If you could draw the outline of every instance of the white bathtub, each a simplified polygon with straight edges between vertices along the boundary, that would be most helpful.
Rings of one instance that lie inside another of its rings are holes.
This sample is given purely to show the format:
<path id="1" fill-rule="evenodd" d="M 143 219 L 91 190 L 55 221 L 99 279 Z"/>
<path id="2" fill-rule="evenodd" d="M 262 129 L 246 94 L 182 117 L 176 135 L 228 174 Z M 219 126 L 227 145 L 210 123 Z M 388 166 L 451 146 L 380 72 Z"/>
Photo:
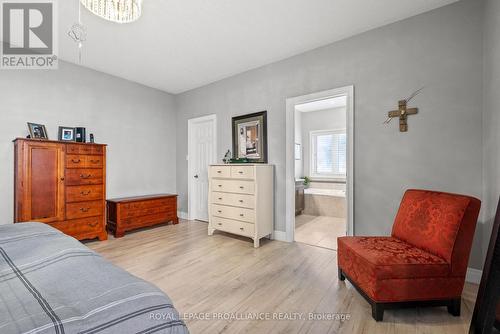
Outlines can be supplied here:
<path id="1" fill-rule="evenodd" d="M 345 198 L 346 194 L 346 191 L 341 189 L 332 189 L 312 188 L 308 188 L 304 190 L 304 193 L 310 195 L 320 195 L 325 196 L 338 197 Z"/>

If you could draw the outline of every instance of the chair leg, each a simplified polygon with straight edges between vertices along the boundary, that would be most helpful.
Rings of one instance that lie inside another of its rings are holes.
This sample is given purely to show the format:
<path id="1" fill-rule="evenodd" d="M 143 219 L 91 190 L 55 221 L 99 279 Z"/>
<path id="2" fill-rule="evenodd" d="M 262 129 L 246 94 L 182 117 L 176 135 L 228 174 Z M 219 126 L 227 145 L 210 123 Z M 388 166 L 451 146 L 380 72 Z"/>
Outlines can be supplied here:
<path id="1" fill-rule="evenodd" d="M 449 301 L 449 305 L 447 307 L 449 313 L 456 317 L 459 317 L 461 313 L 461 298 L 457 298 L 459 299 L 454 299 Z"/>
<path id="2" fill-rule="evenodd" d="M 384 312 L 384 308 L 383 304 L 378 303 L 374 303 L 371 305 L 372 309 L 372 316 L 375 321 L 380 322 L 378 321 L 383 321 Z"/>
<path id="3" fill-rule="evenodd" d="M 338 268 L 338 279 L 341 281 L 345 281 L 345 277 L 343 273 L 341 268 L 339 266 Z"/>

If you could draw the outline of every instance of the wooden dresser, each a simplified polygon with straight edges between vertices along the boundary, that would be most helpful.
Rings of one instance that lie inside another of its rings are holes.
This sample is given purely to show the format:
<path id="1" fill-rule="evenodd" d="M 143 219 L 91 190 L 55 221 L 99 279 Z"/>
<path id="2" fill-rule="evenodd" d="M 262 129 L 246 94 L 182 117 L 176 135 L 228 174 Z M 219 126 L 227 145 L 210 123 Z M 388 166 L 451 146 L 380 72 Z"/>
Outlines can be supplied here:
<path id="1" fill-rule="evenodd" d="M 105 209 L 106 145 L 78 143 L 70 143 L 54 141 L 29 139 L 15 139 L 15 223 L 24 222 L 39 222 L 46 223 L 79 240 L 98 238 L 102 240 L 107 239 L 104 211 Z"/>
<path id="2" fill-rule="evenodd" d="M 170 221 L 178 225 L 177 206 L 177 195 L 171 194 L 162 194 L 160 195 L 153 195 L 133 197 L 110 199 L 107 202 L 107 219 L 108 229 L 114 233 L 115 237 L 123 237 L 126 231 L 132 230 L 143 227 L 166 223 Z"/>
<path id="3" fill-rule="evenodd" d="M 274 166 L 265 164 L 232 164 L 230 165 L 211 165 L 209 171 L 209 221 L 208 234 L 212 235 L 215 230 L 219 230 L 243 236 L 253 238 L 255 248 L 259 247 L 259 243 L 261 238 L 272 234 L 274 227 Z"/>

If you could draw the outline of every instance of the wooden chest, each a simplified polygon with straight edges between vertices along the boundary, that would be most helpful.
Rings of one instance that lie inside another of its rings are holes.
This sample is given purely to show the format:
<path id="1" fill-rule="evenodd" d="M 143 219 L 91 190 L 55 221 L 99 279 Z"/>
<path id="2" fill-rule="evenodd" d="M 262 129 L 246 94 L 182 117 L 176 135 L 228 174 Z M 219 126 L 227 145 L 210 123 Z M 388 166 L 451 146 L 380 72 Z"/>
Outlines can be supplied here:
<path id="1" fill-rule="evenodd" d="M 30 139 L 15 139 L 15 223 L 28 222 L 39 222 L 48 224 L 79 240 L 97 238 L 103 240 L 107 239 L 104 214 L 106 190 L 105 184 L 106 174 L 106 145 Z"/>
<path id="2" fill-rule="evenodd" d="M 107 225 L 109 230 L 113 232 L 116 238 L 123 237 L 126 231 L 148 226 L 166 223 L 171 221 L 175 224 L 178 224 L 177 209 L 177 195 L 169 194 L 163 194 L 159 195 L 153 195 L 112 199 L 107 200 Z"/>

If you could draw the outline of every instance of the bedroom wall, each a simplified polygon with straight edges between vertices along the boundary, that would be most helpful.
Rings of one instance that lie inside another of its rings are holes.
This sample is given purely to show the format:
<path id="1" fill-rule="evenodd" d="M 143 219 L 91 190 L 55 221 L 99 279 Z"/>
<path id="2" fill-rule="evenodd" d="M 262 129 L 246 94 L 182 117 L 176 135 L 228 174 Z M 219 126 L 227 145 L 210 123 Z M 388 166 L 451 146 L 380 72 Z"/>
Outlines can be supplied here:
<path id="1" fill-rule="evenodd" d="M 311 165 L 311 153 L 310 132 L 313 131 L 320 130 L 345 129 L 347 124 L 347 116 L 345 108 L 336 108 L 334 109 L 302 113 L 302 132 L 304 172 L 304 176 L 310 176 L 311 172 L 310 163 Z"/>
<path id="2" fill-rule="evenodd" d="M 57 139 L 59 125 L 66 126 L 85 126 L 87 131 L 95 134 L 96 142 L 108 144 L 107 169 L 107 184 L 108 198 L 122 196 L 164 192 L 176 192 L 176 182 L 175 146 L 176 138 L 175 109 L 173 97 L 169 94 L 121 79 L 68 63 L 60 62 L 58 70 L 43 71 L 37 70 L 0 71 L 1 126 L 0 137 L 0 188 L 0 224 L 7 224 L 13 222 L 13 139 L 17 137 L 25 137 L 28 133 L 26 122 L 42 123 L 46 125 L 50 139 Z"/>
<path id="3" fill-rule="evenodd" d="M 484 212 L 486 227 L 484 231 L 483 253 L 486 254 L 487 250 L 500 193 L 500 108 L 498 104 L 498 92 L 500 85 L 500 1 L 496 0 L 487 0 L 485 4 L 485 16 L 484 20 L 485 24 L 484 39 L 484 114 L 483 118 L 484 150 L 484 201 L 486 206 Z"/>
<path id="4" fill-rule="evenodd" d="M 482 43 L 482 1 L 463 0 L 455 4 L 396 23 L 266 66 L 182 94 L 177 97 L 178 116 L 177 121 L 177 182 L 181 211 L 187 211 L 187 119 L 210 114 L 217 114 L 218 126 L 218 154 L 220 158 L 231 145 L 231 117 L 263 110 L 268 110 L 269 163 L 276 165 L 275 198 L 275 230 L 285 231 L 285 102 L 287 98 L 349 85 L 355 85 L 355 233 L 369 235 L 389 234 L 403 191 L 408 188 L 424 188 L 469 194 L 482 198 L 482 68 L 483 64 Z M 409 133 L 399 133 L 396 120 L 387 126 L 382 124 L 388 111 L 397 107 L 397 101 L 424 85 L 424 92 L 412 101 L 412 105 L 420 108 L 420 114 L 409 118 Z M 479 225 L 470 265 L 480 269 L 482 262 L 482 248 L 483 224 Z"/>

